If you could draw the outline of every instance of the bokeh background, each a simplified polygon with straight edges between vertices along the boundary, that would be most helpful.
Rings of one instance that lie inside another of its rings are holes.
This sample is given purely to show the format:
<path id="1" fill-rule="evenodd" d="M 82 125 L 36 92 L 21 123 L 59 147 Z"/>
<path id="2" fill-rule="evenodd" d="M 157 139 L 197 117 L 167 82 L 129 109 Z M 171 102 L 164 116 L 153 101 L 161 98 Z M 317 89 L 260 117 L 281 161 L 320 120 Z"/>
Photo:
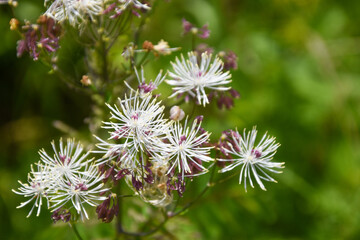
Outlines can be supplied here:
<path id="1" fill-rule="evenodd" d="M 231 111 L 220 111 L 213 105 L 206 113 L 205 125 L 215 139 L 227 128 L 249 129 L 256 125 L 261 135 L 267 131 L 282 144 L 275 158 L 278 162 L 287 162 L 283 174 L 275 176 L 279 183 L 266 183 L 267 191 L 252 188 L 246 194 L 237 177 L 214 187 L 196 205 L 183 215 L 168 222 L 164 231 L 148 238 L 168 239 L 360 239 L 360 140 L 359 136 L 360 118 L 360 5 L 356 1 L 314 0 L 174 0 L 168 1 L 158 0 L 157 6 L 149 19 L 140 38 L 156 42 L 164 38 L 172 47 L 181 46 L 184 53 L 191 48 L 191 38 L 182 36 L 181 19 L 184 17 L 200 26 L 208 22 L 212 34 L 205 42 L 217 50 L 233 50 L 238 56 L 238 70 L 233 71 L 233 87 L 242 94 Z M 49 213 L 44 209 L 39 217 L 25 218 L 31 207 L 15 209 L 23 199 L 10 191 L 18 187 L 17 179 L 25 181 L 30 164 L 39 160 L 37 151 L 41 148 L 50 149 L 50 141 L 66 135 L 58 129 L 60 122 L 83 134 L 84 138 L 89 137 L 88 126 L 84 121 L 92 110 L 90 97 L 79 92 L 72 91 L 54 75 L 48 74 L 49 68 L 27 57 L 16 58 L 17 34 L 9 30 L 9 21 L 12 15 L 7 5 L 0 7 L 0 66 L 1 80 L 0 97 L 1 101 L 0 116 L 0 193 L 1 239 L 74 239 L 74 235 L 65 224 L 52 224 Z M 85 239 L 112 239 L 113 225 L 92 220 L 78 226 Z M 22 0 L 14 11 L 18 19 L 34 20 L 44 11 L 43 2 L 39 0 Z M 174 55 L 151 62 L 147 67 L 149 74 L 153 76 L 162 68 L 166 70 Z M 150 207 L 140 208 L 144 215 L 135 213 L 125 205 L 123 213 L 130 223 L 143 222 Z M 207 179 L 201 179 L 190 187 L 183 200 L 185 202 L 198 192 Z"/>

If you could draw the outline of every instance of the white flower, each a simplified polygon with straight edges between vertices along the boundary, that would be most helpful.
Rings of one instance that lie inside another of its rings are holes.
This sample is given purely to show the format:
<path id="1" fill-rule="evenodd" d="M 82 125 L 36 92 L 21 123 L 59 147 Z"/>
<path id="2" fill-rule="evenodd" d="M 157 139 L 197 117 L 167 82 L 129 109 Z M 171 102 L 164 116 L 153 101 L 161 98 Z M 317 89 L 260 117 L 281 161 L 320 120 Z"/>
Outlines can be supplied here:
<path id="1" fill-rule="evenodd" d="M 57 191 L 50 195 L 50 202 L 54 204 L 50 207 L 55 210 L 62 207 L 70 201 L 72 205 L 76 210 L 78 214 L 80 214 L 82 221 L 84 216 L 89 219 L 88 215 L 84 206 L 84 203 L 94 207 L 98 205 L 98 201 L 104 200 L 108 197 L 104 196 L 100 196 L 100 193 L 107 191 L 109 189 L 103 189 L 104 182 L 102 183 L 104 176 L 99 174 L 98 168 L 94 165 L 89 166 L 82 173 L 73 178 L 73 182 L 58 181 Z"/>
<path id="2" fill-rule="evenodd" d="M 244 181 L 245 192 L 247 185 L 247 179 L 250 183 L 251 187 L 255 188 L 251 177 L 253 176 L 261 189 L 266 190 L 262 180 L 276 182 L 273 178 L 268 175 L 264 170 L 266 170 L 275 173 L 283 173 L 280 171 L 275 170 L 272 168 L 283 168 L 284 163 L 276 162 L 271 162 L 272 159 L 276 152 L 276 151 L 280 144 L 276 143 L 274 137 L 269 137 L 266 133 L 255 147 L 255 142 L 257 134 L 255 126 L 252 131 L 246 134 L 245 129 L 242 136 L 236 131 L 232 134 L 232 138 L 234 145 L 229 144 L 229 149 L 224 150 L 233 155 L 234 159 L 218 159 L 218 161 L 230 162 L 229 165 L 219 171 L 223 173 L 231 170 L 238 166 L 241 166 L 241 170 L 239 180 L 240 185 Z"/>
<path id="3" fill-rule="evenodd" d="M 117 120 L 114 122 L 104 122 L 103 128 L 109 129 L 111 135 L 110 139 L 114 139 L 123 142 L 116 144 L 111 144 L 104 141 L 97 146 L 104 150 L 107 149 L 108 151 L 103 158 L 112 157 L 116 157 L 115 153 L 119 154 L 124 152 L 126 157 L 120 160 L 126 163 L 124 167 L 134 169 L 138 168 L 140 165 L 144 165 L 144 152 L 155 154 L 156 149 L 155 146 L 165 144 L 161 141 L 166 137 L 170 122 L 163 118 L 163 114 L 164 106 L 161 106 L 159 102 L 149 94 L 141 98 L 138 91 L 134 94 L 131 93 L 129 99 L 125 96 L 124 100 L 119 99 L 121 110 L 115 105 L 114 107 L 108 105 L 111 111 L 111 119 Z M 142 160 L 138 160 L 139 154 Z"/>
<path id="4" fill-rule="evenodd" d="M 209 101 L 205 90 L 206 88 L 218 91 L 225 91 L 231 88 L 223 86 L 231 82 L 231 74 L 228 72 L 222 72 L 223 67 L 223 63 L 217 56 L 211 64 L 212 56 L 206 52 L 201 55 L 200 67 L 195 52 L 188 52 L 189 60 L 185 60 L 182 54 L 181 57 L 181 62 L 177 57 L 175 63 L 171 63 L 175 72 L 168 72 L 171 79 L 166 81 L 168 84 L 173 86 L 174 93 L 169 97 L 172 97 L 185 92 L 196 98 L 199 104 L 203 104 L 205 106 Z"/>
<path id="5" fill-rule="evenodd" d="M 53 211 L 67 204 L 70 200 L 77 212 L 83 220 L 83 216 L 89 218 L 83 205 L 85 203 L 96 207 L 96 201 L 106 199 L 99 194 L 109 189 L 102 189 L 103 185 L 102 181 L 103 179 L 98 170 L 94 165 L 89 165 L 91 160 L 85 160 L 89 153 L 82 154 L 83 148 L 80 143 L 76 144 L 73 139 L 68 139 L 66 147 L 60 138 L 59 152 L 56 147 L 53 140 L 52 145 L 54 152 L 54 157 L 52 158 L 43 150 L 38 151 L 42 160 L 36 164 L 38 171 L 34 171 L 33 166 L 31 166 L 31 171 L 28 176 L 28 183 L 19 182 L 21 186 L 18 191 L 12 190 L 17 194 L 27 197 L 32 197 L 27 201 L 20 204 L 19 208 L 26 205 L 34 200 L 35 202 L 28 216 L 30 216 L 36 206 L 38 208 L 37 217 L 40 213 L 41 206 L 43 202 L 42 198 L 45 197 L 48 204 L 48 208 L 55 208 Z"/>
<path id="6" fill-rule="evenodd" d="M 45 13 L 45 15 L 54 19 L 59 22 L 64 22 L 62 21 L 68 20 L 71 25 L 75 26 L 78 24 L 83 23 L 88 16 L 93 21 L 94 17 L 102 13 L 103 10 L 104 0 L 55 0 L 48 9 Z M 49 1 L 47 0 L 45 3 Z"/>
<path id="7" fill-rule="evenodd" d="M 194 168 L 200 171 L 200 174 L 208 172 L 204 166 L 202 166 L 202 162 L 209 162 L 214 160 L 209 156 L 211 147 L 204 147 L 203 145 L 208 141 L 210 134 L 207 132 L 200 132 L 201 124 L 195 119 L 190 129 L 187 125 L 187 118 L 183 127 L 180 122 L 174 123 L 171 128 L 169 134 L 168 139 L 170 143 L 166 147 L 163 152 L 169 154 L 165 156 L 169 158 L 172 165 L 168 171 L 169 174 L 173 169 L 178 168 L 178 172 L 182 174 L 181 175 L 183 180 L 186 173 L 188 177 L 191 176 L 200 175 L 194 173 Z"/>
<path id="8" fill-rule="evenodd" d="M 21 187 L 19 187 L 17 191 L 13 189 L 12 191 L 17 194 L 22 195 L 25 197 L 30 197 L 30 199 L 25 202 L 21 203 L 17 208 L 23 207 L 33 201 L 35 201 L 33 206 L 30 211 L 27 217 L 29 217 L 33 211 L 35 207 L 38 207 L 36 216 L 39 216 L 41 208 L 43 202 L 42 198 L 44 197 L 48 200 L 47 198 L 48 192 L 47 190 L 51 182 L 48 179 L 49 173 L 49 169 L 46 167 L 38 165 L 38 170 L 36 173 L 33 169 L 33 166 L 31 166 L 31 171 L 28 175 L 28 183 L 22 183 L 21 181 L 17 181 L 20 183 Z M 49 201 L 48 206 L 49 208 Z"/>
<path id="9" fill-rule="evenodd" d="M 74 139 L 67 139 L 67 143 L 65 147 L 64 147 L 62 139 L 60 139 L 59 144 L 59 152 L 57 149 L 53 140 L 51 143 L 54 153 L 53 157 L 50 157 L 43 148 L 39 152 L 41 160 L 45 165 L 49 167 L 50 171 L 51 171 L 55 181 L 64 177 L 68 181 L 72 181 L 72 177 L 80 172 L 82 167 L 87 164 L 87 160 L 85 160 L 90 152 L 85 153 L 81 156 L 83 150 L 83 146 L 79 143 L 75 144 Z"/>

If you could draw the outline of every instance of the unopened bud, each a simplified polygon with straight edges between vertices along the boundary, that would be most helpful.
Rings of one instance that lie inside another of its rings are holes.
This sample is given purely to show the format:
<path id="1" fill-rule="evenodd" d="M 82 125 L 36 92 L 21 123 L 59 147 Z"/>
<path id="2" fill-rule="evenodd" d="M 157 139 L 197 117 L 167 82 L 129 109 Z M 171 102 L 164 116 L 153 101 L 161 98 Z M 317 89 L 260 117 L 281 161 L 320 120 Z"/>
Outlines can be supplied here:
<path id="1" fill-rule="evenodd" d="M 47 17 L 44 15 L 43 15 L 39 16 L 39 18 L 37 19 L 37 23 L 40 24 L 45 24 L 47 20 Z"/>
<path id="2" fill-rule="evenodd" d="M 81 82 L 83 86 L 88 86 L 92 84 L 90 83 L 92 83 L 90 79 L 87 75 L 83 75 L 81 80 L 79 81 Z"/>
<path id="3" fill-rule="evenodd" d="M 198 28 L 195 27 L 191 28 L 191 30 L 192 34 L 196 35 L 198 32 Z"/>
<path id="4" fill-rule="evenodd" d="M 151 42 L 146 40 L 147 41 L 144 41 L 142 48 L 148 51 L 154 50 L 153 49 L 154 47 L 152 43 Z"/>
<path id="5" fill-rule="evenodd" d="M 12 18 L 9 23 L 10 25 L 10 30 L 15 31 L 13 30 L 17 30 L 19 25 L 19 21 L 15 18 Z"/>
<path id="6" fill-rule="evenodd" d="M 178 106 L 173 106 L 170 110 L 170 119 L 175 121 L 179 121 L 183 119 L 185 115 L 184 111 Z"/>
<path id="7" fill-rule="evenodd" d="M 218 54 L 219 57 L 225 57 L 226 53 L 224 51 L 220 51 Z"/>

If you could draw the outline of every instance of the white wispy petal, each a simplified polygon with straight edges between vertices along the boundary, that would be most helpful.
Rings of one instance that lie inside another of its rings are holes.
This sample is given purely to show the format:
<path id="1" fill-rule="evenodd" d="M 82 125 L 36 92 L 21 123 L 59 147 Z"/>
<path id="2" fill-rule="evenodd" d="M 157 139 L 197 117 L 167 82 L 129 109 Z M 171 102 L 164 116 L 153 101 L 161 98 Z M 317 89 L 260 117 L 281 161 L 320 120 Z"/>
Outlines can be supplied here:
<path id="1" fill-rule="evenodd" d="M 217 91 L 225 91 L 231 89 L 225 85 L 231 82 L 231 74 L 228 72 L 223 72 L 223 63 L 217 56 L 212 62 L 212 55 L 206 52 L 201 55 L 201 60 L 199 66 L 197 57 L 194 52 L 189 52 L 188 55 L 189 59 L 185 60 L 182 54 L 180 60 L 176 57 L 175 63 L 171 63 L 174 71 L 169 73 L 170 80 L 165 80 L 168 84 L 173 86 L 174 93 L 169 97 L 173 97 L 182 93 L 187 93 L 196 98 L 199 104 L 205 105 L 209 103 L 209 101 L 205 89 L 209 89 Z"/>
<path id="2" fill-rule="evenodd" d="M 174 123 L 170 129 L 168 138 L 169 142 L 168 146 L 162 150 L 165 156 L 169 159 L 171 163 L 171 167 L 169 168 L 168 173 L 177 167 L 179 173 L 181 173 L 183 180 L 185 175 L 190 176 L 199 175 L 192 173 L 189 164 L 190 163 L 194 165 L 201 169 L 200 174 L 206 173 L 207 169 L 196 161 L 195 158 L 199 159 L 202 162 L 209 162 L 214 160 L 209 156 L 211 147 L 207 147 L 201 146 L 208 141 L 210 134 L 206 132 L 199 134 L 199 132 L 201 125 L 195 120 L 191 127 L 187 126 L 187 121 L 186 119 L 184 126 L 179 122 Z"/>
<path id="3" fill-rule="evenodd" d="M 108 129 L 111 136 L 109 139 L 118 140 L 116 144 L 110 143 L 99 138 L 100 143 L 96 145 L 101 149 L 96 152 L 106 154 L 98 161 L 101 163 L 105 163 L 119 156 L 124 167 L 134 169 L 144 165 L 144 163 L 138 159 L 137 155 L 145 152 L 152 154 L 156 154 L 156 146 L 164 144 L 162 140 L 165 138 L 171 122 L 163 118 L 164 106 L 149 94 L 141 97 L 138 91 L 136 92 L 131 92 L 130 96 L 125 98 L 124 100 L 119 99 L 120 108 L 116 105 L 112 106 L 108 105 L 111 112 L 111 119 L 116 121 L 104 122 L 103 128 Z"/>
<path id="4" fill-rule="evenodd" d="M 109 190 L 104 187 L 102 181 L 103 177 L 95 166 L 91 164 L 94 159 L 87 159 L 89 152 L 82 154 L 83 148 L 80 143 L 75 144 L 74 139 L 68 139 L 65 146 L 60 138 L 59 145 L 59 149 L 57 149 L 54 140 L 51 144 L 54 152 L 53 158 L 43 150 L 39 151 L 41 161 L 36 163 L 37 171 L 31 165 L 31 171 L 28 175 L 28 183 L 19 182 L 21 186 L 17 190 L 13 190 L 14 193 L 21 195 L 25 197 L 31 197 L 26 202 L 19 204 L 18 209 L 32 202 L 35 202 L 28 215 L 29 217 L 35 208 L 37 208 L 37 217 L 40 213 L 41 207 L 43 203 L 43 197 L 47 202 L 48 208 L 52 208 L 54 211 L 71 201 L 72 205 L 76 210 L 82 219 L 88 218 L 84 203 L 91 206 L 95 207 L 98 201 L 105 199 L 100 193 Z"/>
<path id="5" fill-rule="evenodd" d="M 93 20 L 95 16 L 100 15 L 104 9 L 103 8 L 104 4 L 104 0 L 55 0 L 49 7 L 45 14 L 45 15 L 54 19 L 59 22 L 62 22 L 66 20 L 72 25 L 75 26 L 80 24 L 84 22 L 88 17 Z"/>
<path id="6" fill-rule="evenodd" d="M 235 145 L 229 144 L 229 149 L 224 150 L 235 157 L 232 159 L 218 159 L 218 161 L 229 162 L 231 163 L 218 172 L 225 172 L 230 171 L 239 166 L 241 166 L 239 181 L 240 185 L 244 181 L 245 192 L 247 189 L 247 182 L 249 180 L 250 186 L 254 188 L 252 177 L 254 177 L 261 189 L 266 190 L 262 180 L 276 182 L 270 175 L 263 170 L 275 173 L 283 173 L 272 168 L 283 168 L 284 163 L 280 162 L 272 162 L 273 156 L 275 155 L 276 151 L 280 144 L 276 143 L 274 137 L 269 137 L 266 132 L 259 143 L 255 146 L 255 142 L 257 134 L 256 128 L 254 126 L 253 130 L 248 132 L 247 134 L 245 129 L 242 136 L 236 131 L 232 136 L 233 144 Z"/>

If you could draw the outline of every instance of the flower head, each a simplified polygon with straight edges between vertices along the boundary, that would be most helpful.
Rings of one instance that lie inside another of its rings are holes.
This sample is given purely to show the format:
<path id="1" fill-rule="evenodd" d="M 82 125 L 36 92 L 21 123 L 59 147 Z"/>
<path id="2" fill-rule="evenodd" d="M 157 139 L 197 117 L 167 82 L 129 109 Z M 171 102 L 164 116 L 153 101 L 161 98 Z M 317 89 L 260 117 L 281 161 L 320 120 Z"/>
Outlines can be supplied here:
<path id="1" fill-rule="evenodd" d="M 68 139 L 66 147 L 60 139 L 59 150 L 56 147 L 53 141 L 52 145 L 55 156 L 51 157 L 43 150 L 39 151 L 41 160 L 37 164 L 37 172 L 31 166 L 31 171 L 28 176 L 28 183 L 24 184 L 19 181 L 21 186 L 17 191 L 13 190 L 14 193 L 28 197 L 32 197 L 27 201 L 20 204 L 19 208 L 24 206 L 33 201 L 35 202 L 28 216 L 30 216 L 36 206 L 38 208 L 37 217 L 40 213 L 40 210 L 43 202 L 43 198 L 47 199 L 48 208 L 52 208 L 54 221 L 61 219 L 67 222 L 71 216 L 67 211 L 74 207 L 82 219 L 88 216 L 84 206 L 85 203 L 92 206 L 96 206 L 96 202 L 104 199 L 100 194 L 108 189 L 103 188 L 103 181 L 104 177 L 95 166 L 90 163 L 93 159 L 87 160 L 88 153 L 82 154 L 83 149 L 79 142 L 76 146 L 73 139 Z M 60 208 L 65 210 L 59 210 Z"/>
<path id="2" fill-rule="evenodd" d="M 225 91 L 231 88 L 223 86 L 231 82 L 231 74 L 228 72 L 222 72 L 223 64 L 217 56 L 211 64 L 212 55 L 205 52 L 201 56 L 200 65 L 198 62 L 196 54 L 192 52 L 188 53 L 189 59 L 185 60 L 183 56 L 181 56 L 181 62 L 177 57 L 175 63 L 171 63 L 175 72 L 168 72 L 171 79 L 166 81 L 168 84 L 173 86 L 174 93 L 169 97 L 173 97 L 178 94 L 187 93 L 191 96 L 197 99 L 197 102 L 205 106 L 209 101 L 208 97 L 204 89 L 209 89 L 219 91 Z"/>
<path id="3" fill-rule="evenodd" d="M 37 208 L 36 216 L 39 216 L 41 209 L 43 201 L 43 197 L 45 197 L 47 201 L 49 207 L 48 196 L 47 198 L 48 193 L 48 189 L 52 181 L 49 178 L 49 168 L 44 166 L 38 165 L 37 167 L 37 171 L 34 171 L 33 166 L 31 166 L 31 171 L 28 175 L 28 183 L 23 183 L 19 180 L 20 186 L 17 191 L 13 189 L 12 191 L 17 194 L 22 195 L 25 197 L 31 197 L 27 201 L 20 204 L 17 208 L 23 207 L 33 201 L 35 202 L 27 216 L 28 217 L 31 215 L 35 207 Z"/>
<path id="4" fill-rule="evenodd" d="M 53 140 L 51 143 L 54 153 L 53 157 L 49 156 L 43 148 L 39 152 L 42 163 L 43 164 L 48 167 L 53 174 L 54 180 L 63 179 L 63 178 L 67 181 L 73 181 L 73 176 L 81 172 L 83 167 L 87 164 L 86 158 L 90 152 L 84 153 L 86 154 L 81 155 L 83 151 L 83 146 L 79 143 L 75 144 L 74 139 L 67 139 L 67 144 L 66 142 L 65 148 L 62 139 L 60 139 L 59 144 L 59 151 L 57 148 Z"/>
<path id="5" fill-rule="evenodd" d="M 135 169 L 145 165 L 143 161 L 145 152 L 151 155 L 155 155 L 158 147 L 154 147 L 163 144 L 162 139 L 166 138 L 166 133 L 170 123 L 169 121 L 163 118 L 164 107 L 149 94 L 141 97 L 138 91 L 135 94 L 131 93 L 131 95 L 123 100 L 119 99 L 120 109 L 116 106 L 112 106 L 108 105 L 111 111 L 111 118 L 116 121 L 104 122 L 103 128 L 110 130 L 111 139 L 112 139 L 118 142 L 114 144 L 103 141 L 99 146 L 102 150 L 100 152 L 106 152 L 101 162 L 106 162 L 111 159 L 119 158 L 124 168 L 128 168 Z"/>
<path id="6" fill-rule="evenodd" d="M 103 10 L 104 0 L 55 0 L 53 2 L 45 13 L 45 15 L 54 19 L 59 22 L 64 22 L 62 21 L 68 20 L 71 25 L 75 26 L 84 22 L 88 17 L 93 21 L 94 17 L 102 13 Z"/>
<path id="7" fill-rule="evenodd" d="M 98 201 L 104 200 L 107 198 L 104 196 L 100 196 L 100 194 L 107 191 L 109 189 L 104 189 L 102 181 L 104 176 L 100 174 L 96 166 L 91 164 L 88 168 L 88 165 L 83 172 L 77 175 L 73 178 L 71 182 L 60 181 L 58 182 L 56 192 L 50 194 L 50 200 L 53 205 L 50 207 L 57 209 L 62 207 L 69 202 L 71 202 L 72 206 L 81 217 L 82 221 L 85 216 L 88 220 L 88 215 L 84 205 L 85 203 L 93 207 L 97 206 Z"/>
<path id="8" fill-rule="evenodd" d="M 203 146 L 208 142 L 210 134 L 207 132 L 201 132 L 201 125 L 196 119 L 193 123 L 191 127 L 187 126 L 187 118 L 183 127 L 179 121 L 173 124 L 170 130 L 170 134 L 168 138 L 169 142 L 169 146 L 162 151 L 168 152 L 167 158 L 168 157 L 171 163 L 171 167 L 169 168 L 168 173 L 172 172 L 177 167 L 182 179 L 184 179 L 184 176 L 194 176 L 199 174 L 206 173 L 207 169 L 202 165 L 202 162 L 209 162 L 214 160 L 209 156 L 211 147 Z"/>
<path id="9" fill-rule="evenodd" d="M 223 173 L 231 170 L 238 166 L 241 166 L 239 181 L 240 185 L 244 180 L 245 191 L 247 188 L 247 182 L 248 180 L 252 188 L 254 186 L 252 179 L 253 176 L 261 189 L 266 190 L 262 180 L 276 182 L 273 178 L 268 175 L 264 170 L 276 173 L 282 173 L 274 168 L 283 168 L 283 163 L 271 161 L 276 152 L 276 151 L 280 144 L 276 143 L 274 137 L 268 137 L 267 132 L 256 146 L 255 143 L 257 132 L 256 128 L 254 126 L 253 130 L 247 133 L 244 131 L 242 137 L 237 131 L 232 133 L 232 140 L 230 145 L 229 143 L 229 148 L 224 148 L 227 154 L 233 155 L 233 159 L 218 159 L 218 161 L 229 162 L 231 163 L 219 171 Z"/>

